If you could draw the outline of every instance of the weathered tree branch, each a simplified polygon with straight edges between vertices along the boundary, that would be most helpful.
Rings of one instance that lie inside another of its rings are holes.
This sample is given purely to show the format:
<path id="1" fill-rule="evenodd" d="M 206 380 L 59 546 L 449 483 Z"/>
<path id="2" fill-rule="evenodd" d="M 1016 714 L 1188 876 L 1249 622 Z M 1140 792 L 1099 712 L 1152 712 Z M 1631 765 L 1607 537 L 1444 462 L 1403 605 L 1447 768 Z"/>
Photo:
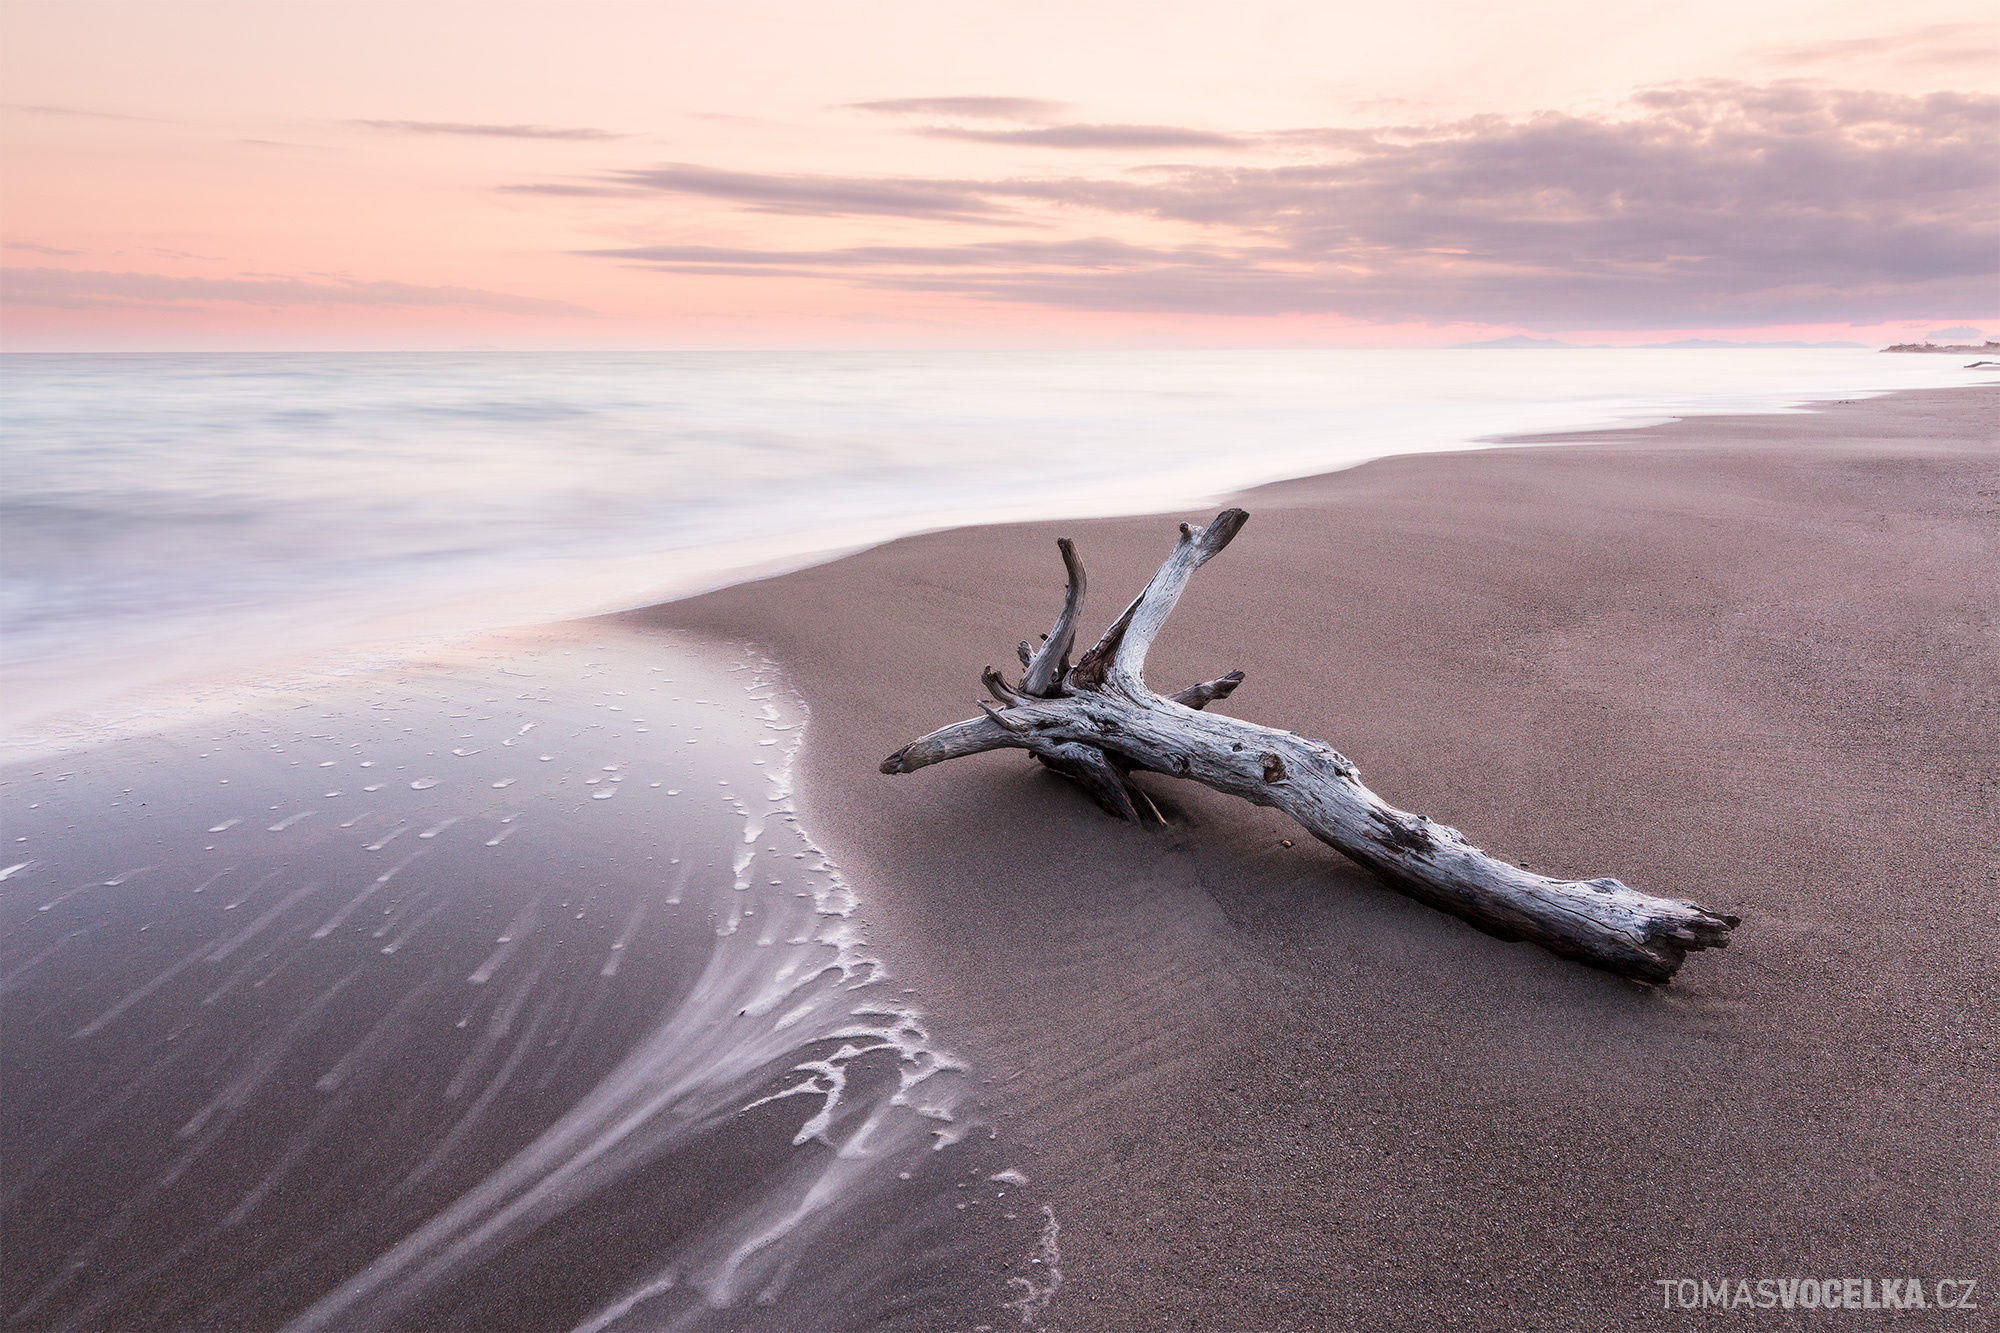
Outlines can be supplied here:
<path id="1" fill-rule="evenodd" d="M 1052 630 L 1038 653 L 1025 660 L 1025 670 L 1020 693 L 1044 698 L 1053 695 L 1057 684 L 1070 670 L 1069 653 L 1073 643 L 1086 589 L 1086 579 L 1082 564 L 1070 539 L 1061 537 L 1057 543 L 1066 568 L 1068 582 L 1063 605 Z"/>
<path id="2" fill-rule="evenodd" d="M 1038 649 L 1020 645 L 1026 674 L 1017 689 L 989 667 L 981 678 L 999 706 L 981 704 L 982 716 L 938 729 L 883 761 L 883 773 L 908 773 L 949 759 L 1001 748 L 1021 748 L 1074 781 L 1109 814 L 1134 821 L 1161 816 L 1130 773 L 1145 770 L 1191 779 L 1222 792 L 1284 811 L 1320 839 L 1402 890 L 1504 938 L 1530 940 L 1562 956 L 1645 981 L 1668 982 L 1690 951 L 1724 946 L 1738 920 L 1686 901 L 1648 896 L 1612 879 L 1560 881 L 1505 863 L 1468 844 L 1457 831 L 1393 808 L 1362 784 L 1352 764 L 1324 743 L 1201 710 L 1229 695 L 1244 679 L 1240 671 L 1162 697 L 1143 684 L 1144 658 L 1196 569 L 1227 546 L 1249 516 L 1231 508 L 1204 529 L 1183 525 L 1179 541 L 1148 585 L 1072 668 L 1068 663 L 1085 590 L 1084 568 L 1068 538 L 1059 543 L 1069 579 L 1063 605 L 1051 633 Z"/>
<path id="3" fill-rule="evenodd" d="M 1215 680 L 1187 687 L 1169 696 L 1170 701 L 1198 711 L 1211 703 L 1227 698 L 1245 678 L 1243 672 L 1235 670 Z"/>

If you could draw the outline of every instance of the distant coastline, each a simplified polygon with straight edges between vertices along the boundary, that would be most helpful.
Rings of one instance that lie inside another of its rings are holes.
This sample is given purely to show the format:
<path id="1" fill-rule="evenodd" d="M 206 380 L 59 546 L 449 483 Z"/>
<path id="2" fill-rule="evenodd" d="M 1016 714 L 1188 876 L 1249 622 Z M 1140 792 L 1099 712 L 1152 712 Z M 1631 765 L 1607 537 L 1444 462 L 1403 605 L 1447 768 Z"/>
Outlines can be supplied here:
<path id="1" fill-rule="evenodd" d="M 1516 334 L 1493 339 L 1452 345 L 1448 350 L 1748 350 L 1862 350 L 1867 345 L 1851 341 L 1733 341 L 1701 338 L 1642 344 L 1575 344 L 1560 339 Z M 1982 342 L 1942 343 L 1931 341 L 1896 344 L 1879 349 L 1883 352 L 1969 354 L 2000 356 L 2000 341 L 1987 340 Z"/>
<path id="2" fill-rule="evenodd" d="M 1850 341 L 1735 341 L 1699 338 L 1640 344 L 1575 344 L 1558 339 L 1516 334 L 1493 339 L 1452 345 L 1448 350 L 1548 349 L 1553 350 L 1709 350 L 1713 349 L 1786 350 L 1814 350 L 1818 349 L 1863 350 L 1866 344 Z"/>
<path id="3" fill-rule="evenodd" d="M 2000 355 L 2000 341 L 1988 340 L 1979 344 L 1941 344 L 1928 342 L 1895 344 L 1880 350 L 1891 353 L 1931 353 Z"/>

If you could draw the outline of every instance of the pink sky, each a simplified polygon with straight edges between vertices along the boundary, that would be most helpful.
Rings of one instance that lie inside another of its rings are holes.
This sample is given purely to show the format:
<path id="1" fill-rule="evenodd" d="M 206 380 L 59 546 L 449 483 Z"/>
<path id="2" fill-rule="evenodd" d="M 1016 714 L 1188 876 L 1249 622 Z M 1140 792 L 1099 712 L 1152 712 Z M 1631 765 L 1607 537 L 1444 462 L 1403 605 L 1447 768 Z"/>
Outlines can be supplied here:
<path id="1" fill-rule="evenodd" d="M 1519 331 L 1614 343 L 1689 337 L 1893 340 L 1952 326 L 2000 331 L 1993 256 L 2000 238 L 2000 28 L 1989 3 L 1818 3 L 1693 0 L 1281 5 L 1248 3 L 529 3 L 8 0 L 4 9 L 4 345 L 10 349 L 838 346 L 1113 344 L 1441 344 Z"/>

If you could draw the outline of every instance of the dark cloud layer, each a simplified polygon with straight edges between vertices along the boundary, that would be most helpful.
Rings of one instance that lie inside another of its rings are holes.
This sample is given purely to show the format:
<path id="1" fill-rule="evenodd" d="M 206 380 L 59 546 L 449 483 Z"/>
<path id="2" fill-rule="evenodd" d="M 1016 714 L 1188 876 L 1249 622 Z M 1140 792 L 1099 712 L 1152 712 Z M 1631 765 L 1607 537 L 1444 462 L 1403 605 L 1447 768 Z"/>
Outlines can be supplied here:
<path id="1" fill-rule="evenodd" d="M 1073 309 L 1260 315 L 1329 312 L 1374 319 L 1478 320 L 1565 328 L 1987 317 L 1995 306 L 1995 237 L 2000 234 L 2000 98 L 1944 93 L 1923 97 L 1711 82 L 1644 92 L 1616 117 L 1552 114 L 1287 136 L 1288 153 L 1310 144 L 1315 161 L 1162 166 L 1112 174 L 983 180 L 757 174 L 681 166 L 622 173 L 602 190 L 706 196 L 763 212 L 1054 226 L 1084 221 L 1095 232 L 1128 218 L 1176 224 L 1199 243 L 1160 249 L 1098 239 L 1029 244 L 961 243 L 789 251 L 652 246 L 596 252 L 665 270 L 810 273 L 861 284 Z"/>
<path id="2" fill-rule="evenodd" d="M 356 126 L 374 130 L 404 134 L 566 141 L 599 141 L 623 139 L 631 136 L 605 130 L 586 127 L 555 127 L 525 124 L 504 124 L 363 119 L 348 122 Z"/>
<path id="3" fill-rule="evenodd" d="M 591 313 L 570 303 L 453 286 L 427 286 L 388 281 L 321 280 L 283 276 L 236 278 L 184 277 L 158 274 L 39 267 L 0 269 L 0 292 L 10 304 L 48 308 L 165 308 L 218 303 L 279 307 L 322 306 L 444 307 L 529 315 L 578 315 Z"/>

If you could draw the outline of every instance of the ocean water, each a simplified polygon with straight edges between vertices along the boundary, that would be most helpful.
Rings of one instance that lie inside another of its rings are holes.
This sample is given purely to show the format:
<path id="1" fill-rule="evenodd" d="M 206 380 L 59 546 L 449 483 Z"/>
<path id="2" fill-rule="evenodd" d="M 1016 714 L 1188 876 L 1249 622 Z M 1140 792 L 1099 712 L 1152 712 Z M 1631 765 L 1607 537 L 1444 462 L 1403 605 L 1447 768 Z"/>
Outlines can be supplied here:
<path id="1" fill-rule="evenodd" d="M 419 637 L 432 638 L 643 603 L 895 536 L 962 522 L 1196 507 L 1243 485 L 1323 471 L 1391 454 L 1463 448 L 1487 437 L 1724 410 L 1783 411 L 1811 399 L 1964 382 L 1977 376 L 1958 359 L 1830 350 L 1238 351 L 235 355 L 15 355 L 4 358 L 4 489 L 0 491 L 0 670 L 8 677 L 7 738 L 33 738 L 56 717 L 87 727 L 190 682 Z"/>

